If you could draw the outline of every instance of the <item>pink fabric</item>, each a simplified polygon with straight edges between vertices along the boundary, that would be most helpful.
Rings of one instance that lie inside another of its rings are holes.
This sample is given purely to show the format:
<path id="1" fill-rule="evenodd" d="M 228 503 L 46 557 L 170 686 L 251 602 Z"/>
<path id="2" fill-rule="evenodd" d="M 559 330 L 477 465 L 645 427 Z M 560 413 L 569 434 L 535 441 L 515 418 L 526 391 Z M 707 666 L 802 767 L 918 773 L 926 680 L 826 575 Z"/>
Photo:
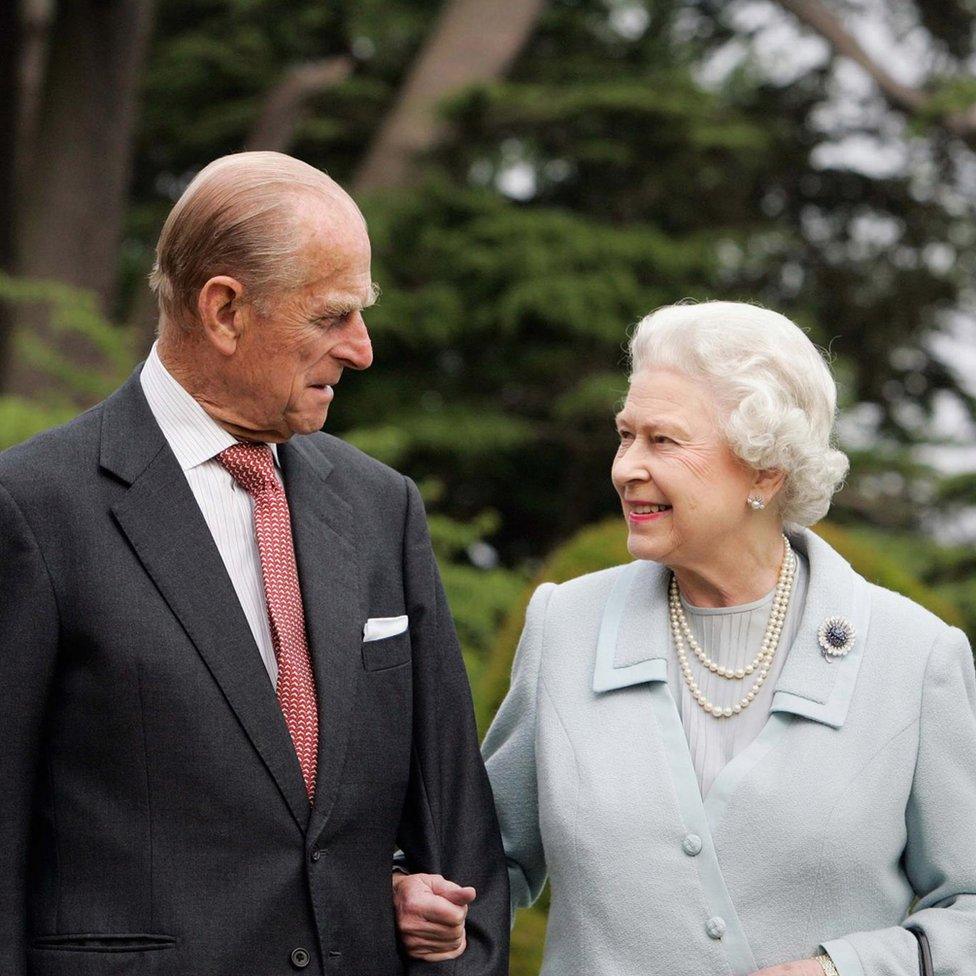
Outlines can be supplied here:
<path id="1" fill-rule="evenodd" d="M 275 475 L 273 454 L 267 444 L 239 443 L 221 452 L 216 459 L 254 499 L 254 521 L 266 596 L 271 635 L 278 668 L 277 696 L 300 763 L 310 802 L 314 799 L 318 736 L 318 713 L 315 682 L 306 634 L 304 613 L 298 578 L 287 498 Z"/>

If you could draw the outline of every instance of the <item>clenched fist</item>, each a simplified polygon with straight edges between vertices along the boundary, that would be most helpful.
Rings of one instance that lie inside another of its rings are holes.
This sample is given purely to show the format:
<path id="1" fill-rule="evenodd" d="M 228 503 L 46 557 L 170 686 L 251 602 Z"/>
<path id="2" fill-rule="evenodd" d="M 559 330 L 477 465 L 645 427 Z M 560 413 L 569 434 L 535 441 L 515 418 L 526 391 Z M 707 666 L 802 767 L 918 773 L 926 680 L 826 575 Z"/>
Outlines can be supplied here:
<path id="1" fill-rule="evenodd" d="M 476 890 L 471 887 L 462 887 L 438 875 L 394 873 L 392 878 L 394 905 L 398 930 L 402 944 L 411 958 L 434 962 L 458 958 L 466 949 L 465 922 L 469 904 L 476 899 Z"/>

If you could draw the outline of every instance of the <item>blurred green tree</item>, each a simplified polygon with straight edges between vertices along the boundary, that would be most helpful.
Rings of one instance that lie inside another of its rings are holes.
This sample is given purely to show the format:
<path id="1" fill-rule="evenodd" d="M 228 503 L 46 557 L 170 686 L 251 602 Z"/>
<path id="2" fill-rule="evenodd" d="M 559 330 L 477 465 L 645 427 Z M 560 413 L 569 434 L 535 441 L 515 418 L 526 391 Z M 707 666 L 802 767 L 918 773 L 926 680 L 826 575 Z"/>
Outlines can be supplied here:
<path id="1" fill-rule="evenodd" d="M 486 527 L 502 566 L 517 568 L 615 507 L 607 473 L 614 445 L 609 416 L 625 389 L 623 350 L 628 326 L 656 305 L 689 296 L 756 299 L 789 313 L 833 352 L 846 412 L 845 443 L 855 449 L 853 474 L 834 511 L 837 522 L 914 536 L 931 532 L 949 508 L 972 507 L 971 482 L 958 482 L 950 499 L 939 475 L 919 459 L 915 446 L 935 439 L 930 413 L 948 396 L 971 422 L 975 402 L 937 346 L 949 312 L 966 304 L 971 271 L 965 245 L 975 237 L 972 208 L 959 193 L 969 149 L 933 108 L 888 141 L 923 157 L 925 180 L 911 166 L 875 170 L 822 157 L 852 135 L 875 135 L 898 122 L 897 112 L 850 107 L 837 133 L 822 118 L 833 105 L 837 57 L 829 54 L 776 76 L 760 56 L 763 30 L 794 19 L 775 4 L 716 4 L 686 0 L 553 0 L 527 20 L 481 76 L 495 79 L 460 92 L 443 107 L 437 138 L 403 184 L 364 195 L 384 298 L 370 316 L 378 359 L 367 380 L 346 378 L 329 427 L 427 483 L 436 511 Z M 325 5 L 297 0 L 285 17 L 271 0 L 169 0 L 159 6 L 144 82 L 118 307 L 142 322 L 150 318 L 145 279 L 157 230 L 172 201 L 196 170 L 214 156 L 260 142 L 269 109 L 291 84 L 301 90 L 275 140 L 348 184 L 355 181 L 387 119 L 403 101 L 405 83 L 430 57 L 448 57 L 435 43 L 450 14 L 470 14 L 470 4 L 412 0 Z M 966 105 L 958 69 L 973 44 L 957 35 L 966 11 L 918 1 L 911 6 L 933 46 L 952 46 L 952 70 L 939 91 Z M 470 542 L 450 558 L 470 568 L 469 549 L 490 565 L 496 556 Z M 936 563 L 933 580 L 951 582 L 960 572 Z M 745 6 L 761 11 L 750 23 L 736 13 Z"/>

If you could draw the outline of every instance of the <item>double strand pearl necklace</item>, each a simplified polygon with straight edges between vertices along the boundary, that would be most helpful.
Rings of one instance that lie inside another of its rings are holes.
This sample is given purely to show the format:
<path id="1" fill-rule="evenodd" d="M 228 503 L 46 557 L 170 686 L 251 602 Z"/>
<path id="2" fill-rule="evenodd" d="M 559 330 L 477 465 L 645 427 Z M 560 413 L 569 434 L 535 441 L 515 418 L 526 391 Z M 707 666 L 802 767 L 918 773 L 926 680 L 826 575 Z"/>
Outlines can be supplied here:
<path id="1" fill-rule="evenodd" d="M 682 675 L 695 701 L 707 712 L 717 718 L 729 718 L 740 713 L 751 704 L 768 676 L 770 666 L 778 647 L 794 585 L 796 570 L 796 558 L 788 539 L 784 536 L 784 554 L 768 622 L 760 649 L 755 659 L 743 668 L 733 670 L 723 667 L 707 656 L 692 634 L 681 601 L 676 577 L 672 574 L 669 587 L 669 610 L 671 630 Z M 685 640 L 703 666 L 720 677 L 732 680 L 740 680 L 758 671 L 757 679 L 745 696 L 731 706 L 724 707 L 711 703 L 701 690 L 692 672 L 685 647 Z"/>

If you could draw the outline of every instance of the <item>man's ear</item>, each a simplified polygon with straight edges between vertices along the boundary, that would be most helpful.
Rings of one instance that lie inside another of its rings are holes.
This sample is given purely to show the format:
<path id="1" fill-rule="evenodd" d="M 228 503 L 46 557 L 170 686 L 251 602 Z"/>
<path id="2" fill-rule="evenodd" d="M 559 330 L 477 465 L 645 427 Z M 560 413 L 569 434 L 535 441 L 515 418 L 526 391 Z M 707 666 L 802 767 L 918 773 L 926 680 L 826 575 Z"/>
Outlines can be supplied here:
<path id="1" fill-rule="evenodd" d="M 204 338 L 215 346 L 221 354 L 229 356 L 234 353 L 245 326 L 244 306 L 242 300 L 244 287 L 240 281 L 229 276 L 221 275 L 210 278 L 201 288 L 197 300 L 197 310 Z"/>

